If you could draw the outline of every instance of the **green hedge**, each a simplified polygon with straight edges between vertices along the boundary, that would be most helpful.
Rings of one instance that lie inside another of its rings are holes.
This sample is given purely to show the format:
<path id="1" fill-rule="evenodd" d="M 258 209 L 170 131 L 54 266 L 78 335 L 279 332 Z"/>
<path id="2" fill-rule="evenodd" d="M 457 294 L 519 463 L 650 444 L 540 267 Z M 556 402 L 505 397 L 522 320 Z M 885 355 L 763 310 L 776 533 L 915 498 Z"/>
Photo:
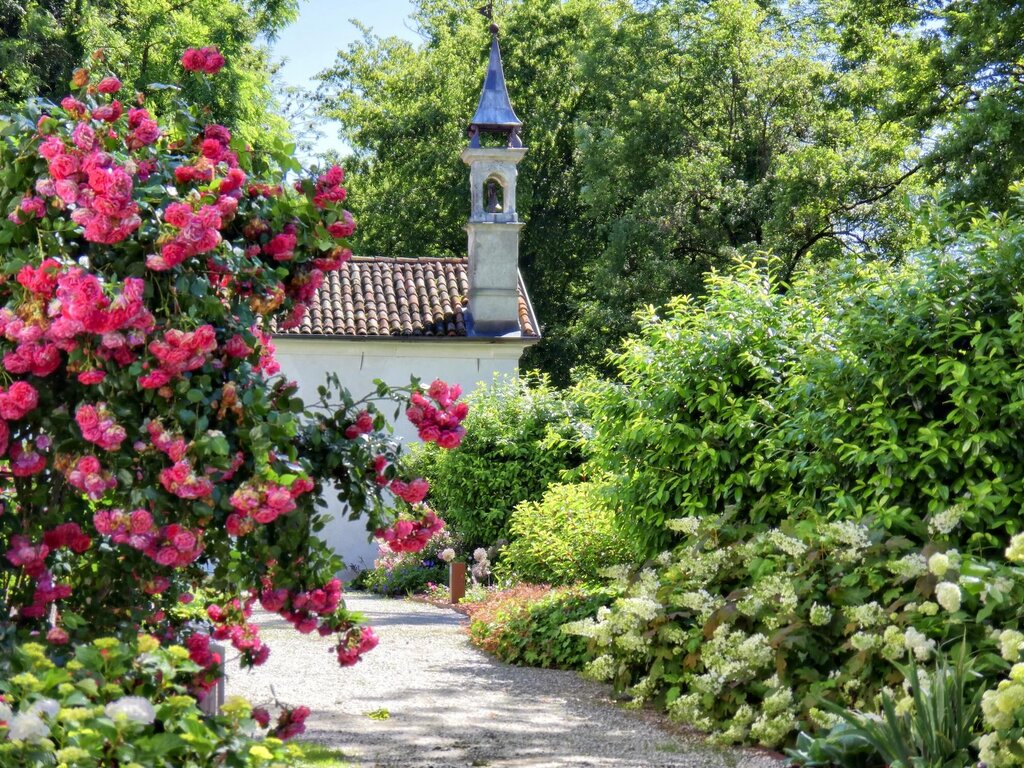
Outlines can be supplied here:
<path id="1" fill-rule="evenodd" d="M 468 552 L 509 538 L 508 522 L 513 509 L 520 501 L 538 501 L 548 485 L 560 479 L 563 471 L 576 467 L 582 460 L 578 441 L 580 409 L 568 395 L 551 387 L 545 377 L 527 376 L 516 380 L 498 380 L 473 392 L 466 398 L 471 410 L 463 423 L 467 431 L 459 450 L 443 451 L 432 445 L 417 446 L 405 463 L 409 471 L 425 477 L 431 484 L 430 502 L 452 530 L 460 536 Z"/>
<path id="2" fill-rule="evenodd" d="M 743 262 L 729 275 L 712 275 L 706 300 L 677 299 L 665 316 L 648 314 L 642 332 L 613 358 L 620 372 L 617 382 L 591 382 L 585 397 L 594 431 L 587 450 L 592 453 L 592 474 L 610 476 L 607 498 L 645 554 L 653 556 L 679 539 L 662 525 L 671 517 L 733 513 L 754 524 L 770 525 L 795 515 L 847 520 L 871 515 L 897 533 L 912 518 L 957 507 L 970 527 L 970 547 L 993 547 L 1020 528 L 1019 512 L 1024 500 L 1024 380 L 1021 276 L 1024 272 L 1021 222 L 990 219 L 935 223 L 934 244 L 909 256 L 902 268 L 853 264 L 825 269 L 786 286 L 769 276 L 775 264 Z M 970 227 L 953 240 L 948 236 L 955 227 Z"/>
<path id="3" fill-rule="evenodd" d="M 615 516 L 591 483 L 556 484 L 549 487 L 540 501 L 520 503 L 512 514 L 509 530 L 513 541 L 501 551 L 501 559 L 493 572 L 500 582 L 521 582 L 557 585 L 598 581 L 601 570 L 609 566 L 630 561 L 631 555 L 627 539 L 615 524 Z"/>

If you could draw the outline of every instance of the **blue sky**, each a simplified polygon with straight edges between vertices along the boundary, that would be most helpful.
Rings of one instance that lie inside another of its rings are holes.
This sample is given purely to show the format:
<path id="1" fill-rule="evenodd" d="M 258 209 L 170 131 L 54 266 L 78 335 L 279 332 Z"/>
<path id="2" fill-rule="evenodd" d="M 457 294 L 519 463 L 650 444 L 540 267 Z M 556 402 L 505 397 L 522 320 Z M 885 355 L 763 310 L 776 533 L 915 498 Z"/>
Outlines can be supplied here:
<path id="1" fill-rule="evenodd" d="M 281 76 L 286 84 L 312 88 L 314 76 L 331 65 L 338 50 L 346 47 L 361 35 L 349 19 L 356 19 L 372 28 L 375 34 L 383 37 L 393 35 L 416 41 L 418 37 L 411 31 L 408 17 L 413 5 L 409 0 L 306 0 L 301 4 L 299 19 L 283 31 L 272 47 L 275 59 L 286 60 Z M 332 126 L 324 125 L 325 136 L 318 149 L 343 148 Z"/>

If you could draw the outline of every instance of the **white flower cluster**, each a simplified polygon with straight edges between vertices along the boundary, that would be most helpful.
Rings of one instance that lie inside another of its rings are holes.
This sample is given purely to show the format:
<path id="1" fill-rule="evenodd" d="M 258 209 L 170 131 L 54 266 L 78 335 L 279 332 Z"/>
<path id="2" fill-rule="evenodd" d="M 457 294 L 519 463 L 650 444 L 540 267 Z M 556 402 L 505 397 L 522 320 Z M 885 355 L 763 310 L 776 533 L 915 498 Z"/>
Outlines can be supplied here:
<path id="1" fill-rule="evenodd" d="M 880 626 L 887 622 L 887 615 L 883 608 L 875 601 L 860 605 L 847 607 L 842 611 L 849 621 L 855 624 L 862 629 L 867 629 Z"/>
<path id="2" fill-rule="evenodd" d="M 836 521 L 823 526 L 820 531 L 823 542 L 831 544 L 834 548 L 834 556 L 842 562 L 855 562 L 860 560 L 863 552 L 870 544 L 869 532 L 866 526 L 850 521 Z"/>
<path id="3" fill-rule="evenodd" d="M 889 571 L 895 575 L 905 579 L 914 579 L 926 573 L 928 569 L 928 563 L 922 554 L 918 553 L 914 553 L 894 561 L 890 561 L 886 566 Z"/>
<path id="4" fill-rule="evenodd" d="M 700 518 L 694 517 L 684 517 L 671 519 L 665 522 L 665 527 L 673 531 L 689 536 L 696 534 L 700 527 Z"/>
<path id="5" fill-rule="evenodd" d="M 935 588 L 935 594 L 936 600 L 942 608 L 951 613 L 958 611 L 961 606 L 961 593 L 960 589 L 957 585 L 947 581 L 944 581 L 937 584 Z"/>
<path id="6" fill-rule="evenodd" d="M 934 536 L 943 535 L 947 535 L 955 529 L 959 524 L 965 512 L 963 504 L 956 504 L 941 512 L 933 515 L 928 524 L 929 532 Z"/>
<path id="7" fill-rule="evenodd" d="M 922 661 L 927 661 L 931 656 L 934 651 L 936 644 L 935 640 L 930 639 L 920 631 L 913 627 L 908 627 L 904 634 L 904 642 L 906 649 L 912 652 L 917 660 Z"/>
<path id="8" fill-rule="evenodd" d="M 124 720 L 144 724 L 152 724 L 155 719 L 155 710 L 152 704 L 148 699 L 138 696 L 125 696 L 107 704 L 104 711 L 107 717 L 115 721 Z"/>
<path id="9" fill-rule="evenodd" d="M 1003 768 L 1018 767 L 1022 764 L 1019 757 L 1021 721 L 1024 717 L 1024 663 L 1016 663 L 1012 668 L 1007 679 L 1001 680 L 996 688 L 985 692 L 982 699 L 982 708 L 985 726 L 988 732 L 981 736 L 978 743 L 980 760 L 991 768 Z"/>
<path id="10" fill-rule="evenodd" d="M 784 574 L 773 574 L 756 582 L 750 589 L 745 597 L 736 604 L 741 613 L 751 617 L 761 617 L 768 629 L 775 629 L 782 625 L 788 615 L 795 611 L 799 603 L 792 580 Z"/>
<path id="11" fill-rule="evenodd" d="M 35 701 L 25 711 L 15 714 L 7 704 L 0 702 L 0 720 L 6 721 L 8 729 L 7 738 L 12 741 L 35 742 L 45 739 L 50 735 L 50 727 L 46 721 L 54 718 L 59 711 L 60 705 L 55 699 L 44 698 Z"/>
<path id="12" fill-rule="evenodd" d="M 809 617 L 810 623 L 814 626 L 825 626 L 831 622 L 833 614 L 832 607 L 814 602 L 809 609 Z"/>
<path id="13" fill-rule="evenodd" d="M 1018 534 L 1013 536 L 1008 547 L 1006 548 L 1005 553 L 1006 558 L 1012 562 L 1024 562 L 1024 534 Z"/>
<path id="14" fill-rule="evenodd" d="M 1022 646 L 1024 648 L 1024 634 L 1015 630 L 1004 630 L 998 634 L 998 640 L 1000 644 L 1000 652 L 1002 657 L 1009 662 L 1018 662 L 1020 659 Z"/>

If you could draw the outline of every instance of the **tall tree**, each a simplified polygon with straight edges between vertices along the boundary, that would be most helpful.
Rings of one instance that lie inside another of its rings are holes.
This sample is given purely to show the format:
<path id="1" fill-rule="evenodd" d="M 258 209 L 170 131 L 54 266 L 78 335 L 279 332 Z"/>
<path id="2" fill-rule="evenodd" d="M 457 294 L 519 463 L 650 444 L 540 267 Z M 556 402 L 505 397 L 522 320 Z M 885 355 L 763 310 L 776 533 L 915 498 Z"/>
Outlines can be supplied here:
<path id="1" fill-rule="evenodd" d="M 0 0 L 0 105 L 12 106 L 35 94 L 53 99 L 66 95 L 72 71 L 81 65 L 116 70 L 128 85 L 139 90 L 152 83 L 177 83 L 182 74 L 178 59 L 187 47 L 216 45 L 230 62 L 218 79 L 216 90 L 200 77 L 184 78 L 180 95 L 209 112 L 208 118 L 224 123 L 257 145 L 267 140 L 267 135 L 282 138 L 288 133 L 286 124 L 271 108 L 269 55 L 259 39 L 272 36 L 295 17 L 298 0 L 31 0 L 22 3 Z M 90 57 L 97 49 L 104 51 L 101 61 Z"/>
<path id="2" fill-rule="evenodd" d="M 852 249 L 873 258 L 888 256 L 905 232 L 905 208 L 896 193 L 915 168 L 907 130 L 897 123 L 885 124 L 850 98 L 854 82 L 835 66 L 835 31 L 815 18 L 752 0 L 665 0 L 643 4 L 602 0 L 506 0 L 495 4 L 512 102 L 525 122 L 524 140 L 530 150 L 521 166 L 521 211 L 528 221 L 520 258 L 547 336 L 528 359 L 565 382 L 572 364 L 600 364 L 606 349 L 635 327 L 631 312 L 646 304 L 662 304 L 673 294 L 700 292 L 706 270 L 727 260 L 731 251 L 775 248 L 790 272 L 804 261 Z M 460 227 L 466 215 L 465 172 L 457 158 L 482 78 L 488 33 L 468 0 L 420 0 L 415 18 L 424 41 L 421 45 L 370 35 L 341 53 L 324 78 L 324 110 L 339 121 L 358 158 L 351 181 L 353 209 L 364 220 L 357 246 L 365 252 L 411 255 L 465 252 Z"/>
<path id="3" fill-rule="evenodd" d="M 1024 175 L 1024 3 L 1011 0 L 820 0 L 820 15 L 835 31 L 842 66 L 863 82 L 867 102 L 874 104 L 882 120 L 908 126 L 924 149 L 923 163 L 931 181 L 944 186 L 950 198 L 1008 211 L 1014 199 L 1012 188 Z"/>

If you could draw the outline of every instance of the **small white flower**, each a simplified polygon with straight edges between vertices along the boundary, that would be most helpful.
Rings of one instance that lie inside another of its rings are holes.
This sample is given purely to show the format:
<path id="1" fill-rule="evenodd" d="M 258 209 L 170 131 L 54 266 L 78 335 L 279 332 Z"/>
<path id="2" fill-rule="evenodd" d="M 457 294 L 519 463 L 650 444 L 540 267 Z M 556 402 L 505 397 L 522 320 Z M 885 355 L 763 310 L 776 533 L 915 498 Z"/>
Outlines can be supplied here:
<path id="1" fill-rule="evenodd" d="M 33 741 L 41 740 L 49 735 L 49 728 L 39 715 L 31 712 L 25 712 L 14 716 L 8 722 L 8 736 L 10 740 Z"/>
<path id="2" fill-rule="evenodd" d="M 487 550 L 481 547 L 476 549 L 473 554 L 474 559 L 478 562 L 483 562 L 487 560 Z"/>
<path id="3" fill-rule="evenodd" d="M 942 608 L 950 612 L 956 612 L 961 607 L 961 593 L 958 586 L 949 582 L 941 582 L 935 586 L 935 594 L 936 600 Z"/>
<path id="4" fill-rule="evenodd" d="M 904 634 L 904 642 L 907 649 L 910 650 L 919 661 L 925 661 L 929 658 L 935 647 L 936 643 L 914 627 L 909 627 Z"/>
<path id="5" fill-rule="evenodd" d="M 456 555 L 454 549 L 450 548 L 446 548 L 440 553 L 440 557 L 443 561 L 447 563 L 451 563 L 454 559 Z"/>
<path id="6" fill-rule="evenodd" d="M 126 696 L 107 704 L 104 711 L 109 719 L 116 720 L 123 718 L 135 722 L 146 724 L 152 724 L 155 719 L 155 710 L 152 704 L 148 699 L 138 696 Z"/>

